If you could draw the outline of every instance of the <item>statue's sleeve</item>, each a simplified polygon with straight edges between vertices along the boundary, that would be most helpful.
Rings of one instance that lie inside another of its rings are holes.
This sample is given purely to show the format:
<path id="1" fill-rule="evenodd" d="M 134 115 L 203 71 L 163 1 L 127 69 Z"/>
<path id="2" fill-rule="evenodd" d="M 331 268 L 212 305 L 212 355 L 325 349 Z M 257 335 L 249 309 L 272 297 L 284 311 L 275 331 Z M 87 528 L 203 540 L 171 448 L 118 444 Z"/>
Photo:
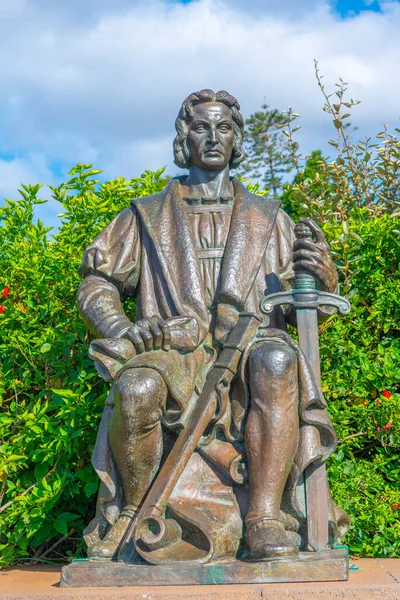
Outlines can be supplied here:
<path id="1" fill-rule="evenodd" d="M 77 298 L 79 310 L 83 321 L 97 338 L 116 338 L 132 324 L 124 312 L 121 301 L 127 297 L 134 297 L 140 274 L 140 236 L 136 213 L 134 207 L 129 207 L 121 212 L 97 237 L 85 252 L 79 273 L 83 280 L 79 288 Z"/>
<path id="2" fill-rule="evenodd" d="M 294 222 L 283 210 L 279 210 L 276 223 L 277 229 L 278 249 L 278 274 L 281 291 L 286 291 L 292 288 L 294 279 L 293 260 L 293 245 L 295 241 L 294 226 Z M 296 315 L 291 306 L 285 305 L 281 307 L 288 323 L 296 327 Z"/>
<path id="3" fill-rule="evenodd" d="M 282 210 L 279 210 L 277 218 L 277 233 L 279 253 L 278 261 L 279 267 L 279 271 L 278 275 L 280 283 L 281 290 L 285 291 L 292 288 L 294 278 L 293 261 L 293 245 L 295 241 L 294 227 L 294 223 L 290 217 Z"/>

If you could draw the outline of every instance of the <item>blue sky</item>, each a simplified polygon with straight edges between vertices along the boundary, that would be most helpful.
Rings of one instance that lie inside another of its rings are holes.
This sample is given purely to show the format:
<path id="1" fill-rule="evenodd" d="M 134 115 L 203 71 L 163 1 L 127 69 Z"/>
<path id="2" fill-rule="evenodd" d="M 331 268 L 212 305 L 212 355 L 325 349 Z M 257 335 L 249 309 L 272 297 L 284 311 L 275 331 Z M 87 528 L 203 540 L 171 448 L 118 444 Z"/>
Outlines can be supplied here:
<path id="1" fill-rule="evenodd" d="M 381 12 L 381 6 L 379 0 L 338 0 L 332 3 L 335 10 L 343 17 L 347 17 L 356 15 L 363 11 L 369 10 L 370 11 Z"/>
<path id="2" fill-rule="evenodd" d="M 205 87 L 227 89 L 239 99 L 244 117 L 257 110 L 265 99 L 272 106 L 283 110 L 290 104 L 301 115 L 300 142 L 305 153 L 319 147 L 328 152 L 327 140 L 332 134 L 330 121 L 321 109 L 323 100 L 315 82 L 313 59 L 317 57 L 327 85 L 332 87 L 340 76 L 349 82 L 351 96 L 363 101 L 351 117 L 360 137 L 377 133 L 385 122 L 392 128 L 399 126 L 400 2 L 388 0 L 190 0 L 69 0 L 65 2 L 50 0 L 2 0 L 0 4 L 0 83 L 0 197 L 14 197 L 21 182 L 55 184 L 61 182 L 75 162 L 91 162 L 104 169 L 106 177 L 135 176 L 145 170 L 167 165 L 169 173 L 176 174 L 171 147 L 174 131 L 174 121 L 181 102 L 191 92 Z M 60 208 L 53 200 L 38 207 L 38 215 L 48 224 L 56 224 Z M 46 198 L 51 194 L 43 189 Z"/>

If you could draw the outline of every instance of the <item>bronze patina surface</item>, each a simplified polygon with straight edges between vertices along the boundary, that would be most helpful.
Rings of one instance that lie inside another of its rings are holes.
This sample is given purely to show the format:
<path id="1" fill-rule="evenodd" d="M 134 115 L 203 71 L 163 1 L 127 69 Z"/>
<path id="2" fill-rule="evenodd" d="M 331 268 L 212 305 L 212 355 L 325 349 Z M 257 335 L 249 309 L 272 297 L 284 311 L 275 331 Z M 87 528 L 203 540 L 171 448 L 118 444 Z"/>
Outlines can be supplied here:
<path id="1" fill-rule="evenodd" d="M 66 567 L 77 573 L 84 569 L 100 578 L 112 559 L 113 573 L 134 573 L 132 583 L 147 563 L 167 569 L 155 571 L 153 583 L 180 563 L 191 569 L 190 581 L 201 583 L 200 571 L 221 560 L 229 562 L 233 580 L 252 580 L 258 568 L 264 573 L 290 573 L 291 580 L 312 580 L 310 563 L 318 563 L 318 578 L 331 579 L 337 552 L 324 554 L 347 533 L 349 519 L 332 500 L 323 466 L 338 444 L 320 388 L 317 324 L 344 303 L 336 296 L 338 276 L 322 231 L 313 221 L 304 218 L 298 232 L 278 201 L 252 194 L 229 172 L 243 161 L 243 121 L 237 100 L 225 91 L 201 90 L 184 100 L 176 122 L 175 163 L 190 173 L 174 179 L 157 195 L 136 199 L 112 221 L 87 249 L 80 269 L 83 280 L 77 296 L 82 318 L 96 337 L 89 350 L 101 376 L 112 384 L 100 426 L 92 463 L 101 480 L 96 515 L 85 531 L 90 563 Z M 125 314 L 122 300 L 133 297 L 137 299 L 136 315 Z M 298 326 L 300 346 L 287 334 L 287 324 Z M 64 586 L 75 578 L 64 573 Z M 310 305 L 312 293 L 320 299 Z"/>

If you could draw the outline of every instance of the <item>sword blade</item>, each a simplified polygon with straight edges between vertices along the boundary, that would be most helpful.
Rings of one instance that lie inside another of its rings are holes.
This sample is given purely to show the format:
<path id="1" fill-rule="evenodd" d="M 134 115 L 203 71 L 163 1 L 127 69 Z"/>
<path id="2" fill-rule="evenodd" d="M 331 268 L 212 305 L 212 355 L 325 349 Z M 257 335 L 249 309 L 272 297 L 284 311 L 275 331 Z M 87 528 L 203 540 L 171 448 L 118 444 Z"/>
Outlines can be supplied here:
<path id="1" fill-rule="evenodd" d="M 307 532 L 308 544 L 316 551 L 323 551 L 327 545 L 329 537 L 328 532 L 328 487 L 326 469 L 325 463 L 318 465 L 311 465 L 305 469 L 305 486 L 307 513 Z M 317 385 L 320 390 L 321 385 L 319 347 L 318 338 L 318 318 L 316 309 L 297 309 L 296 313 L 297 317 L 297 326 L 299 342 L 299 346 L 304 353 L 310 365 Z"/>

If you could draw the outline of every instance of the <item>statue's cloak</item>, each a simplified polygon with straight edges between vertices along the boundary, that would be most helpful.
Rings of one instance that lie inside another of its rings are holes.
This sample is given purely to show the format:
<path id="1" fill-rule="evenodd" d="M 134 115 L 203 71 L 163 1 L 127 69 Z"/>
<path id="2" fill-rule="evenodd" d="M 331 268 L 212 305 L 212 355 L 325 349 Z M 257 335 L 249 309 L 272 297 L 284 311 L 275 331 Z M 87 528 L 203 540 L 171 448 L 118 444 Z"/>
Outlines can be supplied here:
<path id="1" fill-rule="evenodd" d="M 218 345 L 223 343 L 242 311 L 254 312 L 264 319 L 260 335 L 251 342 L 244 352 L 229 398 L 203 446 L 215 444 L 218 451 L 212 453 L 213 461 L 194 453 L 172 496 L 169 508 L 199 543 L 188 545 L 184 554 L 180 549 L 179 555 L 202 561 L 237 553 L 242 535 L 242 519 L 246 512 L 247 494 L 246 485 L 236 485 L 218 462 L 218 452 L 223 453 L 221 443 L 233 445 L 238 453 L 242 452 L 243 431 L 249 402 L 247 382 L 247 359 L 254 344 L 271 340 L 293 347 L 298 358 L 300 434 L 299 446 L 286 486 L 282 507 L 287 529 L 298 532 L 303 537 L 306 516 L 303 474 L 307 465 L 323 463 L 336 447 L 337 439 L 326 409 L 325 400 L 315 384 L 311 370 L 302 352 L 286 332 L 287 315 L 277 306 L 270 318 L 260 315 L 259 303 L 264 296 L 290 287 L 293 276 L 292 265 L 293 223 L 281 209 L 279 202 L 249 193 L 238 181 L 234 180 L 235 200 L 229 233 L 224 252 L 215 314 L 208 309 L 199 272 L 197 252 L 190 231 L 184 202 L 179 192 L 179 180 L 174 179 L 160 194 L 134 200 L 96 239 L 86 252 L 81 270 L 84 279 L 78 297 L 82 316 L 99 337 L 114 337 L 116 321 L 126 319 L 118 302 L 109 302 L 102 321 L 94 326 L 90 313 L 90 300 L 112 286 L 122 298 L 137 296 L 137 318 L 158 315 L 165 319 L 183 316 L 195 317 L 198 326 L 193 351 L 158 350 L 136 356 L 121 367 L 116 378 L 126 369 L 138 367 L 154 368 L 162 375 L 169 389 L 169 400 L 163 424 L 168 428 L 180 430 L 190 416 L 190 407 L 198 396 L 207 373 L 218 353 Z M 108 426 L 113 408 L 113 387 L 103 414 L 92 462 L 101 480 L 96 521 L 113 524 L 123 503 L 122 490 L 108 439 Z M 330 520 L 331 544 L 348 530 L 347 516 L 331 501 Z M 167 553 L 155 557 L 154 562 L 173 560 L 173 555 Z"/>

